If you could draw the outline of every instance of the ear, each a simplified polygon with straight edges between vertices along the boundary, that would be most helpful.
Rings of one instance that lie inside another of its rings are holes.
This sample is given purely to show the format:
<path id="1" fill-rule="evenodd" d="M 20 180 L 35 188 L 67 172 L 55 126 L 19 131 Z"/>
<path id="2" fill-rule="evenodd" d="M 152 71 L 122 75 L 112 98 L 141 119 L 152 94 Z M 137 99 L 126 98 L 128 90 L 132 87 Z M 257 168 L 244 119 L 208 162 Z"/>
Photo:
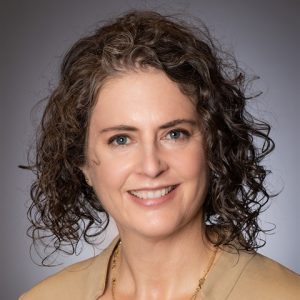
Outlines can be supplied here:
<path id="1" fill-rule="evenodd" d="M 80 169 L 82 172 L 85 178 L 86 183 L 90 186 L 92 186 L 92 182 L 91 177 L 89 173 L 89 169 L 88 166 L 84 165 L 85 166 L 80 167 Z"/>

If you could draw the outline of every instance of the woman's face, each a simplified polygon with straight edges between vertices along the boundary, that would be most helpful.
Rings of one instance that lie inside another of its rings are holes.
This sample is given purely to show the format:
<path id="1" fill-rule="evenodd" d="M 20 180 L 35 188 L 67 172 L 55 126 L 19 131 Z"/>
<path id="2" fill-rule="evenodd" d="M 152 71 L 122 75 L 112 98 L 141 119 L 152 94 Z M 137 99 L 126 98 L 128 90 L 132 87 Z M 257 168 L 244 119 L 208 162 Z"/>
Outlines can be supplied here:
<path id="1" fill-rule="evenodd" d="M 207 167 L 202 138 L 195 109 L 189 98 L 180 91 L 179 87 L 166 76 L 162 71 L 154 70 L 132 71 L 112 79 L 105 83 L 98 96 L 97 102 L 91 116 L 87 148 L 88 162 L 82 169 L 104 207 L 115 220 L 121 234 L 127 232 L 138 234 L 149 237 L 161 237 L 169 235 L 199 217 L 207 188 Z"/>

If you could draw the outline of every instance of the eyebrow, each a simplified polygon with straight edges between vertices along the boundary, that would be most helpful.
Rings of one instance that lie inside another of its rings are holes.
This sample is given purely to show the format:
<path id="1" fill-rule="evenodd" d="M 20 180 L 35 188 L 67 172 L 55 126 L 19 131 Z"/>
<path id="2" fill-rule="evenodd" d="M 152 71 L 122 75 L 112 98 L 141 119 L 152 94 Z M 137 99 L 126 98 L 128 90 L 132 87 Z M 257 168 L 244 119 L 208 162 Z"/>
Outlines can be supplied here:
<path id="1" fill-rule="evenodd" d="M 159 129 L 166 129 L 171 128 L 180 124 L 183 124 L 186 123 L 196 127 L 197 123 L 195 120 L 187 119 L 175 119 L 160 126 Z M 121 124 L 121 125 L 114 126 L 102 129 L 99 133 L 103 133 L 111 131 L 138 131 L 138 128 L 132 126 L 124 125 Z"/>
<path id="2" fill-rule="evenodd" d="M 172 121 L 171 121 L 164 124 L 159 127 L 161 129 L 166 129 L 176 126 L 180 124 L 184 124 L 185 123 L 189 124 L 193 126 L 196 126 L 197 124 L 198 123 L 194 120 L 188 119 L 177 119 Z"/>

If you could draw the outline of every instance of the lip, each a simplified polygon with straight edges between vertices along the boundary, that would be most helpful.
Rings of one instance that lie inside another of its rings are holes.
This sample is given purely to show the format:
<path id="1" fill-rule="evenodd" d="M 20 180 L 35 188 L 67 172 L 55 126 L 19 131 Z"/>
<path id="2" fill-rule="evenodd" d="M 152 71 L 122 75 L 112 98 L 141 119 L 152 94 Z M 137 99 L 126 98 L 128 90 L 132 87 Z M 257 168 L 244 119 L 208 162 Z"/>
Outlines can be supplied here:
<path id="1" fill-rule="evenodd" d="M 136 196 L 135 196 L 128 191 L 127 193 L 130 199 L 134 201 L 136 203 L 142 206 L 147 207 L 153 207 L 161 205 L 173 199 L 177 191 L 179 184 L 174 184 L 176 185 L 169 185 L 169 186 L 173 186 L 172 190 L 167 194 L 163 196 L 156 198 L 142 199 Z M 146 188 L 135 190 L 131 190 L 134 191 L 153 191 L 167 187 L 167 186 L 161 186 L 163 187 L 151 188 Z"/>
<path id="2" fill-rule="evenodd" d="M 128 190 L 128 192 L 133 191 L 153 191 L 165 188 L 172 186 L 174 186 L 174 187 L 178 185 L 179 184 L 164 184 L 166 185 L 152 186 L 143 187 L 141 188 Z"/>

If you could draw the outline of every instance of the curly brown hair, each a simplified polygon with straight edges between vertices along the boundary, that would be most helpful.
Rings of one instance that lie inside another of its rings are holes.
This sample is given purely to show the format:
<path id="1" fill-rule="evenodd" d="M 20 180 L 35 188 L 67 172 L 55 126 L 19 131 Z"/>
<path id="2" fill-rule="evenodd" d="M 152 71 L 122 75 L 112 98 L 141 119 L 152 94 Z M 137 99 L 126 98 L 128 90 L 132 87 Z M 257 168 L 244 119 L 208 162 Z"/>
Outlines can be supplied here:
<path id="1" fill-rule="evenodd" d="M 247 100 L 245 74 L 237 65 L 233 57 L 220 50 L 204 25 L 196 28 L 172 17 L 167 17 L 151 11 L 132 11 L 101 27 L 91 35 L 81 39 L 68 51 L 63 61 L 58 86 L 49 97 L 37 135 L 34 160 L 26 168 L 32 170 L 37 176 L 31 188 L 32 203 L 27 213 L 32 225 L 28 231 L 34 242 L 47 240 L 50 245 L 55 246 L 53 251 L 64 250 L 73 255 L 82 237 L 87 243 L 94 243 L 94 238 L 105 230 L 110 218 L 92 189 L 86 182 L 80 168 L 85 162 L 85 147 L 90 115 L 101 87 L 106 80 L 129 69 L 154 68 L 161 70 L 172 80 L 178 84 L 182 91 L 193 98 L 202 124 L 209 169 L 211 176 L 207 195 L 204 206 L 205 224 L 218 235 L 212 242 L 217 245 L 237 243 L 239 249 L 253 250 L 260 247 L 259 234 L 263 232 L 258 223 L 258 216 L 270 197 L 265 185 L 265 178 L 269 171 L 261 164 L 262 159 L 275 147 L 269 135 L 270 127 L 267 123 L 258 120 L 247 112 L 245 108 Z M 257 144 L 258 138 L 263 142 Z"/>

